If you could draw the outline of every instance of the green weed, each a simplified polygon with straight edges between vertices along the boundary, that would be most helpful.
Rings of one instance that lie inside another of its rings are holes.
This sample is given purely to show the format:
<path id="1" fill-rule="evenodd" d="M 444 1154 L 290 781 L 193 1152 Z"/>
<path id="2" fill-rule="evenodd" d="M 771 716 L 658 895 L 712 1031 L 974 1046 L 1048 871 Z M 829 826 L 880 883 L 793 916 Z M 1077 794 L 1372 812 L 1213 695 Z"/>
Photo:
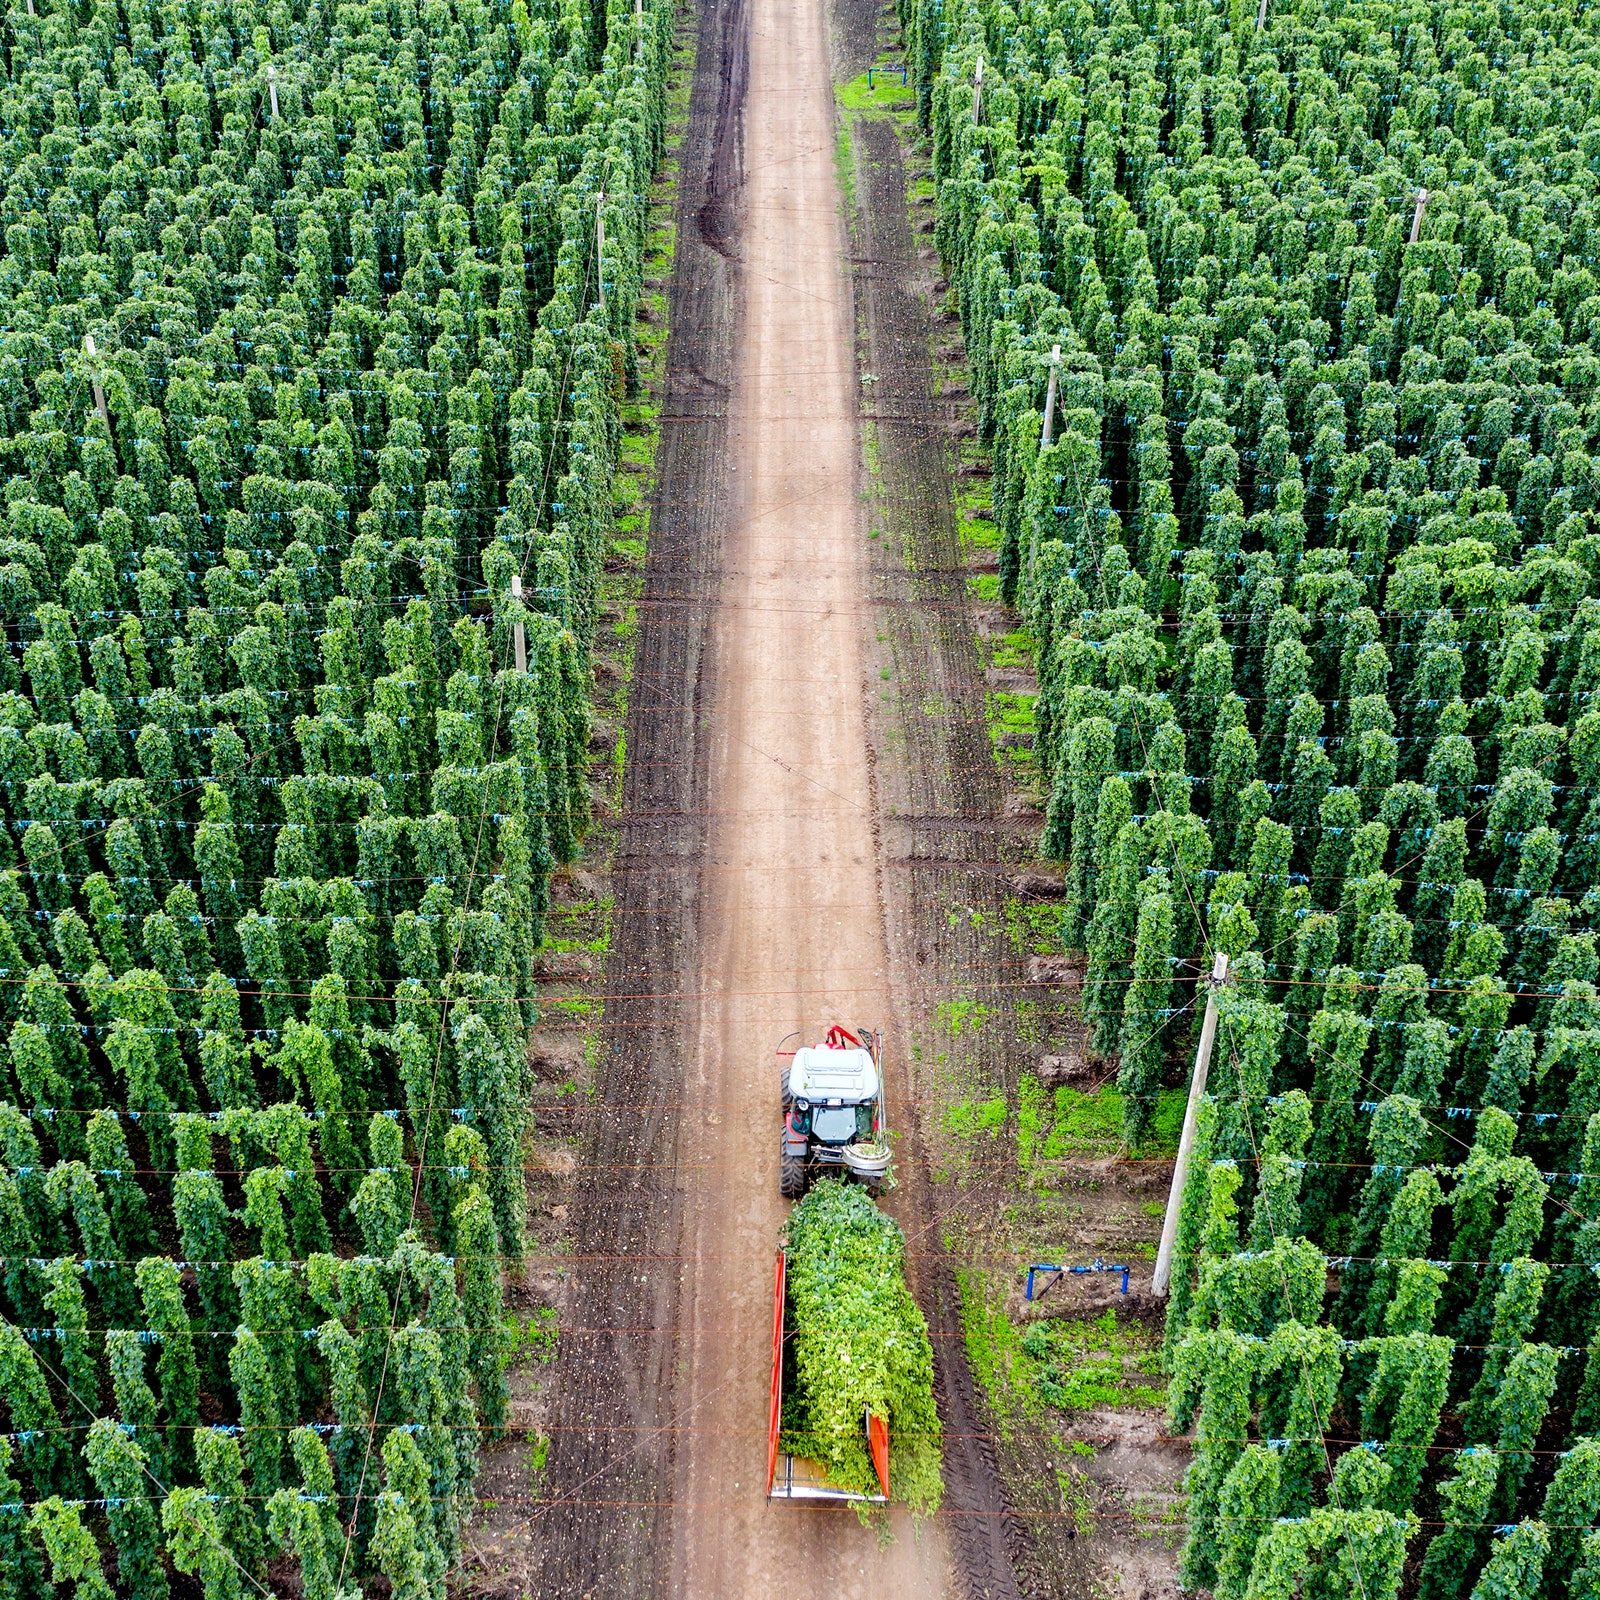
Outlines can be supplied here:
<path id="1" fill-rule="evenodd" d="M 504 1365 L 510 1367 L 528 1359 L 544 1366 L 555 1360 L 559 1346 L 558 1314 L 553 1307 L 537 1308 L 525 1321 L 513 1313 L 504 1319 L 507 1337 L 503 1354 Z"/>
<path id="2" fill-rule="evenodd" d="M 1002 541 L 1002 531 L 998 524 L 987 518 L 982 518 L 964 522 L 962 531 L 963 541 L 969 548 L 991 552 L 999 549 Z"/>
<path id="3" fill-rule="evenodd" d="M 952 1038 L 959 1038 L 965 1033 L 976 1032 L 986 1025 L 992 1014 L 992 1009 L 981 1002 L 965 999 L 940 1002 L 936 1009 L 937 1020 L 940 1026 L 948 1031 Z"/>
<path id="4" fill-rule="evenodd" d="M 1023 902 L 1008 898 L 1005 909 L 1007 939 L 1018 954 L 1058 954 L 1063 948 L 1061 936 L 1062 911 L 1059 905 L 1046 902 Z"/>
<path id="5" fill-rule="evenodd" d="M 1114 1308 L 1092 1321 L 1053 1319 L 1030 1324 L 1019 1341 L 1032 1365 L 1031 1378 L 1040 1401 L 1066 1412 L 1123 1405 L 1159 1405 L 1163 1398 L 1161 1390 L 1130 1380 L 1127 1367 L 1144 1374 L 1151 1338 L 1140 1329 L 1120 1328 Z"/>
<path id="6" fill-rule="evenodd" d="M 1093 1502 L 1084 1476 L 1069 1465 L 1055 1471 L 1063 1509 L 1073 1514 L 1077 1533 L 1087 1535 L 1093 1530 Z M 1073 1441 L 1072 1448 L 1075 1453 L 1082 1454 L 1081 1441 Z M 1093 1446 L 1088 1446 L 1088 1453 L 1093 1455 Z"/>
<path id="7" fill-rule="evenodd" d="M 991 1133 L 1003 1127 L 1007 1119 L 1008 1109 L 1004 1095 L 978 1102 L 963 1100 L 950 1105 L 943 1113 L 942 1124 L 946 1133 L 958 1138 L 971 1138 L 981 1133 Z"/>
<path id="8" fill-rule="evenodd" d="M 1013 1419 L 1023 1419 L 1036 1415 L 1039 1407 L 1028 1373 L 1028 1358 L 1018 1334 L 1003 1309 L 992 1305 L 983 1273 L 959 1268 L 957 1274 L 966 1347 L 971 1369 L 985 1391 L 1004 1437 L 1009 1435 Z"/>
<path id="9" fill-rule="evenodd" d="M 837 129 L 835 155 L 836 171 L 841 194 L 847 209 L 853 210 L 855 202 L 855 180 L 852 139 L 847 119 L 841 119 Z"/>
<path id="10" fill-rule="evenodd" d="M 599 1003 L 582 995 L 554 996 L 545 1002 L 548 1011 L 553 1015 L 575 1018 L 587 1017 L 598 1013 L 600 1009 Z"/>
<path id="11" fill-rule="evenodd" d="M 1003 635 L 993 636 L 989 639 L 991 664 L 996 667 L 1020 670 L 1031 670 L 1034 664 L 1035 643 L 1030 630 L 1019 629 Z"/>
<path id="12" fill-rule="evenodd" d="M 916 89 L 909 84 L 902 87 L 897 73 L 891 75 L 875 71 L 871 87 L 866 72 L 838 88 L 836 92 L 837 101 L 841 109 L 852 112 L 891 112 L 912 107 L 916 102 Z"/>
<path id="13" fill-rule="evenodd" d="M 1055 1090 L 1052 1122 L 1040 1153 L 1042 1159 L 1098 1158 L 1117 1154 L 1123 1148 L 1121 1130 L 1121 1094 L 1109 1086 L 1088 1094 L 1062 1087 Z M 1151 1156 L 1175 1153 L 1187 1095 L 1182 1091 L 1161 1091 L 1149 1135 L 1139 1148 L 1142 1155 Z"/>
<path id="14" fill-rule="evenodd" d="M 1049 1117 L 1051 1109 L 1048 1097 L 1042 1085 L 1032 1075 L 1025 1075 L 1018 1083 L 1018 1099 L 1017 1159 L 1020 1170 L 1025 1179 L 1030 1173 L 1041 1127 Z"/>

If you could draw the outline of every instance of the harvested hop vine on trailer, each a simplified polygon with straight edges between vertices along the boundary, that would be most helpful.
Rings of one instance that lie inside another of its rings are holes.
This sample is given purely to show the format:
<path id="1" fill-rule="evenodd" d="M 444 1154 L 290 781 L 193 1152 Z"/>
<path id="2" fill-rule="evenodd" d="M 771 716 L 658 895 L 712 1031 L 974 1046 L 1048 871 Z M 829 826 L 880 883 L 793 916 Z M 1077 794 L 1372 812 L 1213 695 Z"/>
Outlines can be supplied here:
<path id="1" fill-rule="evenodd" d="M 905 1281 L 905 1236 L 862 1189 L 825 1179 L 815 1185 L 790 1216 L 788 1228 L 788 1292 L 792 1318 L 795 1380 L 785 1399 L 782 1448 L 824 1463 L 838 1486 L 870 1493 L 878 1487 L 863 1420 L 868 1413 L 889 1422 L 892 1500 L 906 1502 L 919 1516 L 933 1513 L 942 1499 L 940 1460 L 942 1429 L 933 1398 L 932 1350 L 925 1321 Z"/>

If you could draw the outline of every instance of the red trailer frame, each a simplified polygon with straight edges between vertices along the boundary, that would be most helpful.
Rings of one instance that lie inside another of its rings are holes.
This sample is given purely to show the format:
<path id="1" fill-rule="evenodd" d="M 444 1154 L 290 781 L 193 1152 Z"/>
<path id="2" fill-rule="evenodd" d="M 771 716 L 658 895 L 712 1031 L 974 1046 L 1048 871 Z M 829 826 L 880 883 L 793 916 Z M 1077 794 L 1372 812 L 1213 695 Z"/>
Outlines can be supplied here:
<path id="1" fill-rule="evenodd" d="M 786 1294 L 786 1252 L 780 1247 L 777 1252 L 774 1325 L 772 1338 L 773 1360 L 770 1395 L 767 1491 L 771 1495 L 778 1457 L 782 1402 L 782 1346 L 783 1322 Z"/>

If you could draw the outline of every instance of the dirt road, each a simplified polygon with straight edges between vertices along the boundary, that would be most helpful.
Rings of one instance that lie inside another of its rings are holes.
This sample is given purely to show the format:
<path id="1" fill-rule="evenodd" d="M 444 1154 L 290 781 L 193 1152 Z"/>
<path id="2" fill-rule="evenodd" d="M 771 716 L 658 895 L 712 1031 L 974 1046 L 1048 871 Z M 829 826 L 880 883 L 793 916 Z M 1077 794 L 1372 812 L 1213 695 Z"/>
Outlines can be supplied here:
<path id="1" fill-rule="evenodd" d="M 778 1197 L 776 1040 L 795 1027 L 814 1035 L 826 1020 L 888 1021 L 887 959 L 880 915 L 863 695 L 862 602 L 867 578 L 856 481 L 853 327 L 834 172 L 827 22 L 822 0 L 750 0 L 741 260 L 746 309 L 730 436 L 739 508 L 724 542 L 721 591 L 714 618 L 708 802 L 713 817 L 700 915 L 703 1002 L 687 1058 L 679 1162 L 708 1164 L 688 1200 L 682 1243 L 695 1262 L 681 1291 L 679 1408 L 693 1421 L 678 1444 L 672 1592 L 687 1597 L 911 1597 L 928 1600 L 946 1593 L 944 1536 L 936 1524 L 916 1531 L 901 1513 L 886 1548 L 848 1512 L 766 1504 L 764 1494 L 771 1248 L 788 1207 Z"/>

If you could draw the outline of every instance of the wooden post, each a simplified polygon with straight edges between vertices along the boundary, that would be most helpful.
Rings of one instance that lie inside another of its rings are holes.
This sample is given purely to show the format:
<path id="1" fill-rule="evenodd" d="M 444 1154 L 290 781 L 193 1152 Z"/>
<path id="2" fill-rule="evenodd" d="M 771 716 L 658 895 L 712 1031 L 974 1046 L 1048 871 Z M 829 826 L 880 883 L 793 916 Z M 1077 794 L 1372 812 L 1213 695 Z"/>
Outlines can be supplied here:
<path id="1" fill-rule="evenodd" d="M 516 672 L 525 674 L 527 670 L 525 628 L 521 620 L 516 620 L 513 625 L 514 659 Z M 522 598 L 522 583 L 520 575 L 514 574 L 511 579 L 511 591 L 513 599 L 520 602 Z"/>
<path id="2" fill-rule="evenodd" d="M 603 313 L 605 307 L 604 278 L 604 249 L 605 237 L 603 213 L 605 194 L 603 190 L 597 192 L 596 207 L 596 269 L 598 289 L 598 306 Z"/>
<path id="3" fill-rule="evenodd" d="M 1429 199 L 1429 191 L 1425 188 L 1420 188 L 1416 198 L 1414 214 L 1409 239 L 1410 244 L 1415 245 L 1419 240 L 1425 209 Z"/>
<path id="4" fill-rule="evenodd" d="M 269 63 L 266 73 L 270 100 L 271 119 L 275 121 L 279 119 L 279 109 L 276 82 L 276 70 L 275 65 Z"/>
<path id="5" fill-rule="evenodd" d="M 94 399 L 97 410 L 109 433 L 111 428 L 108 411 L 101 383 L 96 372 L 92 368 L 90 373 Z M 93 334 L 85 334 L 85 351 L 91 362 L 97 360 L 97 352 Z"/>
<path id="6" fill-rule="evenodd" d="M 973 113 L 975 124 L 981 123 L 983 60 L 981 56 L 977 59 L 974 82 L 974 90 Z"/>
<path id="7" fill-rule="evenodd" d="M 1204 1094 L 1217 1023 L 1217 994 L 1227 976 L 1228 956 L 1218 951 L 1208 983 L 1209 991 L 1172 1180 L 1152 1284 L 1153 1293 L 1165 1297 L 1169 1290 L 1176 1230 L 1195 1134 L 1199 1101 Z"/>
<path id="8" fill-rule="evenodd" d="M 1048 448 L 1052 442 L 1054 413 L 1056 403 L 1058 375 L 1061 345 L 1057 344 L 1052 347 L 1044 418 L 1041 441 L 1041 448 Z"/>

